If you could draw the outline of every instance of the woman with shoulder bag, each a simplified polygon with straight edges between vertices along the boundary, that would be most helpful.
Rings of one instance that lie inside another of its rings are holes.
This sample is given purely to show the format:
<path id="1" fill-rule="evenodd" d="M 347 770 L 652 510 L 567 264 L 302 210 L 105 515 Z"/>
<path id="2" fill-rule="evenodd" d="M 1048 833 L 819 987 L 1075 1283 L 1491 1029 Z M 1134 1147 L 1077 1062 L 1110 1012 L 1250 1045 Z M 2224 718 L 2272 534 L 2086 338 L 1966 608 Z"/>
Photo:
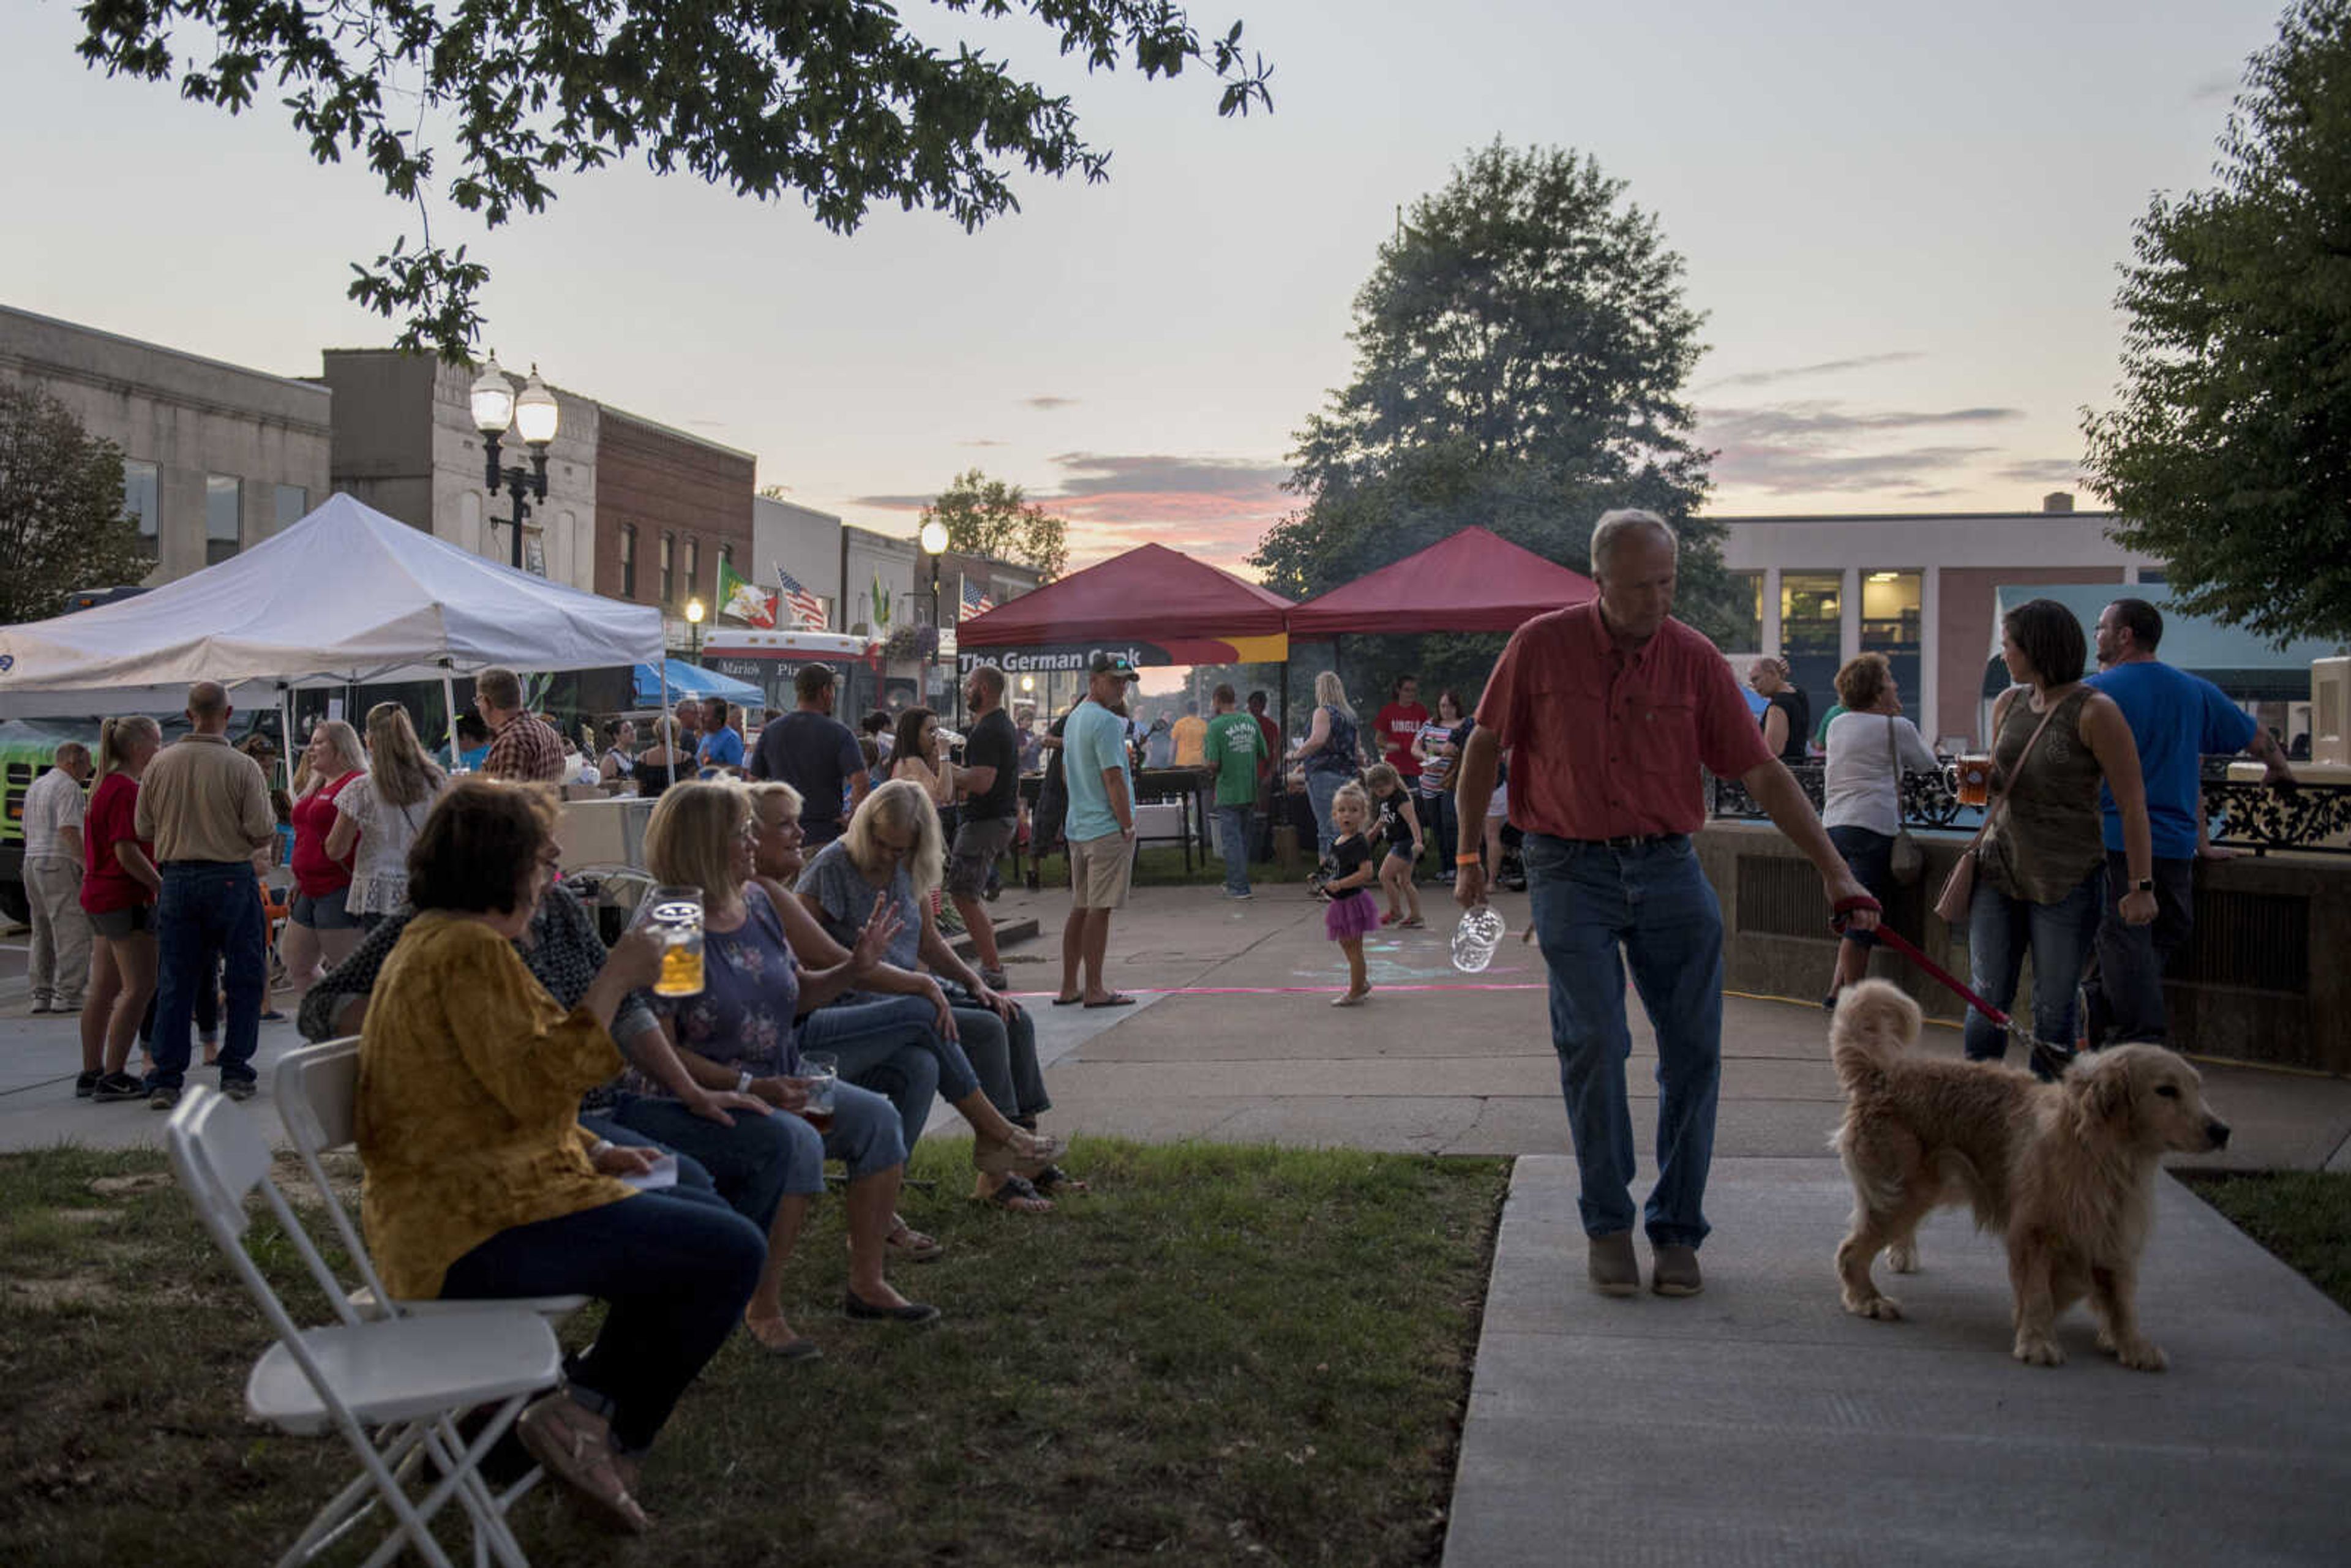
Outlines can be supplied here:
<path id="1" fill-rule="evenodd" d="M 1934 770 L 1940 764 L 1912 723 L 1903 716 L 1898 686 L 1884 654 L 1865 652 L 1838 671 L 1834 684 L 1843 709 L 1827 726 L 1823 820 L 1831 839 L 1863 885 L 1884 904 L 1896 886 L 1915 883 L 1919 873 L 1918 851 L 1901 825 L 1900 784 L 1904 769 Z M 1839 946 L 1833 985 L 1823 1004 L 1833 1009 L 1838 992 L 1865 977 L 1870 950 L 1877 942 L 1874 932 L 1848 930 Z"/>
<path id="2" fill-rule="evenodd" d="M 1317 823 L 1318 854 L 1328 855 L 1335 836 L 1330 823 L 1330 807 L 1341 785 L 1357 779 L 1362 765 L 1358 750 L 1358 722 L 1340 676 L 1334 670 L 1318 673 L 1314 682 L 1315 707 L 1308 737 L 1291 756 L 1303 763 L 1307 790 Z"/>
<path id="3" fill-rule="evenodd" d="M 1945 914 L 1965 885 L 1973 988 L 1996 1009 L 2010 1009 L 2029 946 L 2034 967 L 2033 1028 L 2036 1037 L 2062 1056 L 2075 1039 L 2075 995 L 2099 923 L 2105 883 L 2098 789 L 2103 781 L 2120 808 L 2132 889 L 2119 902 L 2125 922 L 2143 925 L 2155 919 L 2151 840 L 2137 750 L 2126 717 L 2110 697 L 2081 683 L 2087 646 L 2079 622 L 2065 606 L 2045 598 L 2021 604 L 2002 618 L 2001 654 L 2016 685 L 1998 700 L 1992 718 L 1992 796 L 1981 828 L 1936 907 Z M 2006 1033 L 1972 1008 L 1964 1021 L 1968 1059 L 1996 1061 L 2006 1055 Z"/>

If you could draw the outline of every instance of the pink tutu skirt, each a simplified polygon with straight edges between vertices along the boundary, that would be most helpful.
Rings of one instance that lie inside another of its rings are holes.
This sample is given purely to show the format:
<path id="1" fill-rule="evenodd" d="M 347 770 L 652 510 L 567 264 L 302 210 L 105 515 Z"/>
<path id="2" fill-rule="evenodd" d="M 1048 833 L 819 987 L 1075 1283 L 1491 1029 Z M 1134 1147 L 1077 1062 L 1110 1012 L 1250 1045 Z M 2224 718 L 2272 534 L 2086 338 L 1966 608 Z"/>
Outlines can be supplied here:
<path id="1" fill-rule="evenodd" d="M 1326 935 L 1332 940 L 1359 938 L 1380 928 L 1380 915 L 1377 902 L 1368 890 L 1360 888 L 1334 896 L 1325 910 Z"/>

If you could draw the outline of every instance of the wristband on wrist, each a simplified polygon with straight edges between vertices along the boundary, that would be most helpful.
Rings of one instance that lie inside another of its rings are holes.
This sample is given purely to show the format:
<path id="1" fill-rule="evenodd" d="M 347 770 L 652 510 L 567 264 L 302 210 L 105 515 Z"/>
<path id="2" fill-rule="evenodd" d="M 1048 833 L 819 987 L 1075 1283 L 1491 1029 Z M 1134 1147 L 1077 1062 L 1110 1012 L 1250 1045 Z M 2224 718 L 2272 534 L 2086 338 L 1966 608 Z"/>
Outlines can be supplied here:
<path id="1" fill-rule="evenodd" d="M 590 1156 L 591 1160 L 601 1156 L 614 1146 L 607 1140 L 598 1137 L 590 1148 Z"/>
<path id="2" fill-rule="evenodd" d="M 1456 861 L 1457 866 L 1466 866 L 1481 863 L 1482 858 L 1480 854 L 1474 852 L 1464 854 L 1457 854 Z"/>
<path id="3" fill-rule="evenodd" d="M 738 1069 L 738 1078 L 736 1090 L 737 1093 L 749 1093 L 755 1076 L 748 1068 Z"/>

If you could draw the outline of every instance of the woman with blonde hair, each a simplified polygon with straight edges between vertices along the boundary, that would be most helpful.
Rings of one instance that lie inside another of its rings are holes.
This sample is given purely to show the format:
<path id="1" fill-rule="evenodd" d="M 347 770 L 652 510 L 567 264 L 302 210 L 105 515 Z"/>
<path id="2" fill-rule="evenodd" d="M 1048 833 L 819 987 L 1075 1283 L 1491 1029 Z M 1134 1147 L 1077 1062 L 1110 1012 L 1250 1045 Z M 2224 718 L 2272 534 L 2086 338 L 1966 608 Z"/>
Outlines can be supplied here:
<path id="1" fill-rule="evenodd" d="M 1307 790 L 1317 824 L 1318 853 L 1328 855 L 1334 839 L 1330 809 L 1340 786 L 1356 779 L 1361 764 L 1358 744 L 1358 720 L 1337 671 L 1324 671 L 1318 674 L 1313 684 L 1316 705 L 1308 735 L 1291 757 L 1302 762 Z"/>
<path id="2" fill-rule="evenodd" d="M 296 838 L 291 864 L 296 889 L 281 948 L 289 989 L 306 990 L 320 973 L 350 954 L 363 934 L 347 904 L 352 880 L 351 856 L 329 854 L 328 841 L 338 820 L 337 798 L 366 774 L 367 759 L 356 732 L 348 723 L 331 718 L 317 725 L 302 758 L 292 814 Z"/>
<path id="3" fill-rule="evenodd" d="M 362 930 L 370 929 L 407 903 L 407 856 L 431 808 L 449 781 L 442 769 L 423 750 L 404 706 L 387 701 L 371 707 L 366 717 L 370 772 L 349 784 L 335 799 L 336 818 L 325 842 L 329 859 L 351 862 L 352 872 L 346 908 Z"/>
<path id="4" fill-rule="evenodd" d="M 643 995 L 691 1079 L 705 1086 L 755 1096 L 783 1113 L 802 1113 L 809 1085 L 798 1015 L 847 991 L 875 962 L 896 929 L 887 911 L 875 912 L 840 964 L 805 970 L 795 957 L 778 910 L 756 880 L 750 794 L 730 780 L 683 780 L 664 793 L 645 830 L 646 867 L 664 883 L 702 888 L 705 934 L 704 989 L 691 998 Z M 907 1146 L 899 1113 L 883 1096 L 853 1085 L 844 1070 L 834 1090 L 834 1113 L 822 1128 L 794 1117 L 778 1204 L 768 1233 L 768 1260 L 745 1312 L 747 1325 L 762 1344 L 790 1360 L 808 1359 L 815 1347 L 790 1329 L 782 1313 L 780 1281 L 813 1198 L 823 1191 L 824 1160 L 840 1157 L 848 1166 L 846 1202 L 851 1259 L 844 1309 L 851 1319 L 915 1323 L 937 1318 L 936 1308 L 906 1301 L 884 1277 Z M 632 1070 L 626 1088 L 648 1098 L 667 1095 L 666 1087 Z"/>
<path id="5" fill-rule="evenodd" d="M 138 839 L 133 826 L 140 779 L 162 741 L 154 718 L 137 715 L 105 718 L 96 752 L 97 780 L 84 819 L 84 877 L 78 900 L 94 930 L 93 956 L 80 1018 L 82 1061 L 76 1094 L 107 1102 L 146 1098 L 145 1083 L 126 1071 L 130 1050 L 158 985 L 158 948 L 152 916 L 162 883 L 149 844 Z"/>
<path id="6" fill-rule="evenodd" d="M 938 929 L 929 894 L 939 883 L 945 862 L 944 832 L 927 795 L 913 779 L 886 782 L 860 804 L 843 835 L 798 872 L 798 898 L 833 945 L 848 941 L 880 908 L 894 909 L 902 926 L 882 966 L 862 982 L 866 989 L 921 998 L 936 1010 L 948 1047 L 969 1064 L 976 1087 L 961 1096 L 951 1081 L 946 1092 L 975 1130 L 976 1198 L 1024 1213 L 1044 1212 L 1053 1206 L 1042 1194 L 1057 1186 L 1083 1187 L 1050 1163 L 1059 1146 L 1035 1134 L 1037 1116 L 1050 1107 L 1036 1051 L 1032 1020 L 1016 1002 L 997 993 L 951 947 Z M 780 873 L 799 858 L 797 834 L 762 839 L 761 861 Z"/>

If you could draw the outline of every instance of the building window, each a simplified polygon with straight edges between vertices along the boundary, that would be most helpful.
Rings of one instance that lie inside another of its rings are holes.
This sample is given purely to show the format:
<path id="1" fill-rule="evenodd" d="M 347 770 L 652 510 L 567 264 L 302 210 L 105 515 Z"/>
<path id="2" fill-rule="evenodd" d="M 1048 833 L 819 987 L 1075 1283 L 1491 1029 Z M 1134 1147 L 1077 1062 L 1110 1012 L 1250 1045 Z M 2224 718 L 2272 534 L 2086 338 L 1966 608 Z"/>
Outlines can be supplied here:
<path id="1" fill-rule="evenodd" d="M 282 531 L 302 518 L 308 510 L 307 487 L 280 484 L 274 486 L 274 531 Z"/>
<path id="2" fill-rule="evenodd" d="M 698 595 L 700 591 L 701 544 L 698 537 L 689 537 L 686 541 L 685 568 L 685 590 L 689 598 Z"/>
<path id="3" fill-rule="evenodd" d="M 1761 571 L 1735 571 L 1729 573 L 1730 622 L 1724 647 L 1732 652 L 1760 651 L 1761 647 L 1764 575 Z"/>
<path id="4" fill-rule="evenodd" d="M 124 511 L 136 524 L 141 552 L 150 559 L 158 558 L 160 526 L 158 469 L 156 464 L 127 459 L 123 465 Z"/>
<path id="5" fill-rule="evenodd" d="M 1841 625 L 1843 573 L 1782 572 L 1782 620 L 1779 653 L 1790 664 L 1792 679 L 1815 699 L 1816 711 L 1824 711 L 1834 691 L 1834 677 L 1840 664 L 1842 646 Z"/>
<path id="6" fill-rule="evenodd" d="M 666 607 L 676 603 L 674 564 L 675 542 L 674 535 L 664 532 L 660 539 L 659 553 L 660 601 Z"/>
<path id="7" fill-rule="evenodd" d="M 210 475 L 206 480 L 205 539 L 205 564 L 216 564 L 236 554 L 241 546 L 242 482 L 237 477 Z"/>
<path id="8" fill-rule="evenodd" d="M 632 601 L 636 597 L 637 529 L 633 525 L 622 525 L 619 533 L 620 596 Z"/>
<path id="9" fill-rule="evenodd" d="M 1863 573 L 1860 648 L 1886 655 L 1899 690 L 1915 699 L 1920 690 L 1923 573 L 1916 570 L 1878 570 Z"/>

